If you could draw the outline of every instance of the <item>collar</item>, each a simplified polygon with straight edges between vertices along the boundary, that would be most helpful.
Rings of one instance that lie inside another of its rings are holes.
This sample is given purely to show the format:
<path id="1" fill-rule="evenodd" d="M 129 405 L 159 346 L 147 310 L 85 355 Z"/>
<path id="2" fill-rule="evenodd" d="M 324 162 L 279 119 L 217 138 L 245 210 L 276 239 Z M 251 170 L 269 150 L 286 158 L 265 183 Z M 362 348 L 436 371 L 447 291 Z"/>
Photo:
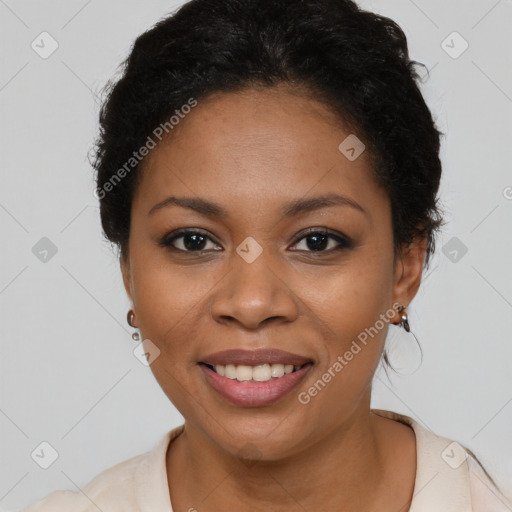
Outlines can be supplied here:
<path id="1" fill-rule="evenodd" d="M 471 494 L 468 465 L 464 448 L 458 443 L 444 437 L 437 436 L 411 417 L 391 411 L 379 409 L 370 409 L 376 414 L 406 424 L 414 430 L 416 440 L 417 464 L 413 498 L 409 512 L 431 512 L 435 510 L 446 512 L 471 512 Z M 136 470 L 135 479 L 135 492 L 140 509 L 145 510 L 148 506 L 156 512 L 172 512 L 166 469 L 166 455 L 169 444 L 184 431 L 184 425 L 180 425 L 165 434 L 158 444 L 142 459 Z"/>
<path id="2" fill-rule="evenodd" d="M 376 409 L 371 410 L 378 415 L 398 421 L 410 426 L 414 431 L 416 438 L 417 466 L 412 503 L 409 512 L 432 512 L 433 510 L 447 512 L 468 512 L 472 511 L 469 470 L 466 451 L 459 443 L 433 433 L 411 417 L 391 411 Z"/>
<path id="3" fill-rule="evenodd" d="M 180 425 L 165 434 L 155 447 L 142 459 L 135 472 L 134 484 L 137 503 L 140 510 L 151 510 L 154 512 L 172 512 L 167 475 L 166 462 L 166 455 L 169 444 L 184 431 L 184 425 Z"/>

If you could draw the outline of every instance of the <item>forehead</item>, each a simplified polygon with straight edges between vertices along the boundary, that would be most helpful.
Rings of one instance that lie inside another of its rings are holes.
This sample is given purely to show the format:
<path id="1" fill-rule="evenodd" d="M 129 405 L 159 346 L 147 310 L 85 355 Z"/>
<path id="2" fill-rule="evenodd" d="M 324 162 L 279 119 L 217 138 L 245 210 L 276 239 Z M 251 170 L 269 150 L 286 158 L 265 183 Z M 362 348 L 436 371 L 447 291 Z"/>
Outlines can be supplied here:
<path id="1" fill-rule="evenodd" d="M 386 198 L 384 192 L 377 186 L 368 152 L 364 150 L 356 159 L 348 158 L 342 142 L 358 140 L 339 118 L 335 117 L 325 105 L 307 97 L 277 89 L 249 90 L 238 93 L 215 94 L 202 101 L 180 120 L 169 135 L 150 152 L 143 164 L 144 171 L 134 202 L 148 210 L 169 195 L 194 196 L 208 199 L 238 213 L 242 210 L 282 212 L 282 204 L 301 197 L 338 193 L 363 203 L 385 206 Z M 359 152 L 362 146 L 354 148 Z"/>

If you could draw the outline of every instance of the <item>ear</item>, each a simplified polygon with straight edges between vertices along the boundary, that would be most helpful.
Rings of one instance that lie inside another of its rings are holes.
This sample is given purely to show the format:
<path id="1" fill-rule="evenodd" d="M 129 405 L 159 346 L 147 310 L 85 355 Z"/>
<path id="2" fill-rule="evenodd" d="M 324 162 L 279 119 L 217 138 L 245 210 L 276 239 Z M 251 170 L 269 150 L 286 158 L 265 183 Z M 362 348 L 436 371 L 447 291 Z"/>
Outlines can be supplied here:
<path id="1" fill-rule="evenodd" d="M 120 261 L 120 265 L 123 281 L 124 286 L 127 294 L 133 305 L 133 288 L 131 276 L 131 272 L 129 258 L 121 256 Z"/>
<path id="2" fill-rule="evenodd" d="M 393 290 L 393 303 L 397 302 L 407 307 L 415 296 L 420 286 L 426 250 L 427 240 L 427 236 L 417 237 L 408 245 L 401 248 L 397 254 L 395 264 L 395 272 Z M 400 321 L 398 312 L 396 318 Z"/>

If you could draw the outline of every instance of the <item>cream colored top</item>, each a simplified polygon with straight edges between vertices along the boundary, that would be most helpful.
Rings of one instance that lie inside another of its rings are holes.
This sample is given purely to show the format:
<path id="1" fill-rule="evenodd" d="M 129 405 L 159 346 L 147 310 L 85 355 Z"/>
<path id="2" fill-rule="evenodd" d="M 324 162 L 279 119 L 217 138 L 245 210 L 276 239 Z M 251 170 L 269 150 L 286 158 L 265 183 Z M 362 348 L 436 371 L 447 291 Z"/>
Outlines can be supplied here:
<path id="1" fill-rule="evenodd" d="M 415 432 L 417 453 L 417 469 L 412 504 L 408 512 L 512 512 L 512 501 L 501 494 L 493 485 L 475 459 L 458 443 L 446 438 L 435 435 L 410 417 L 390 411 L 371 409 L 377 414 L 410 425 Z M 166 469 L 166 454 L 169 443 L 184 430 L 182 425 L 168 432 L 152 450 L 122 462 L 102 472 L 83 488 L 83 492 L 57 491 L 19 512 L 123 512 L 172 512 Z"/>

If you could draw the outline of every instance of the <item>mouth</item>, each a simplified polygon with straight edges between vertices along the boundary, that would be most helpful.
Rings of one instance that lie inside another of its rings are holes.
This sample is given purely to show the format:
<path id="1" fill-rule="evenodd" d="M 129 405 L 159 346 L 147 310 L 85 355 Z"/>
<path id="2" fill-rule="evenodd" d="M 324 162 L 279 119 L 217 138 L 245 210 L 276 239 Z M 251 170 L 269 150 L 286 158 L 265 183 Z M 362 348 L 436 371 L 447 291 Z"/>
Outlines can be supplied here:
<path id="1" fill-rule="evenodd" d="M 239 382 L 268 382 L 274 379 L 279 379 L 286 375 L 297 372 L 309 365 L 314 363 L 308 362 L 302 365 L 285 364 L 277 363 L 266 363 L 255 366 L 245 365 L 238 365 L 230 364 L 224 365 L 220 364 L 214 365 L 200 362 L 200 363 L 219 375 L 228 379 L 235 380 Z"/>
<path id="2" fill-rule="evenodd" d="M 243 407 L 260 407 L 270 405 L 280 400 L 290 393 L 299 384 L 314 365 L 311 359 L 275 349 L 260 349 L 255 351 L 235 350 L 220 352 L 206 357 L 198 364 L 211 388 L 219 395 L 232 404 Z"/>

